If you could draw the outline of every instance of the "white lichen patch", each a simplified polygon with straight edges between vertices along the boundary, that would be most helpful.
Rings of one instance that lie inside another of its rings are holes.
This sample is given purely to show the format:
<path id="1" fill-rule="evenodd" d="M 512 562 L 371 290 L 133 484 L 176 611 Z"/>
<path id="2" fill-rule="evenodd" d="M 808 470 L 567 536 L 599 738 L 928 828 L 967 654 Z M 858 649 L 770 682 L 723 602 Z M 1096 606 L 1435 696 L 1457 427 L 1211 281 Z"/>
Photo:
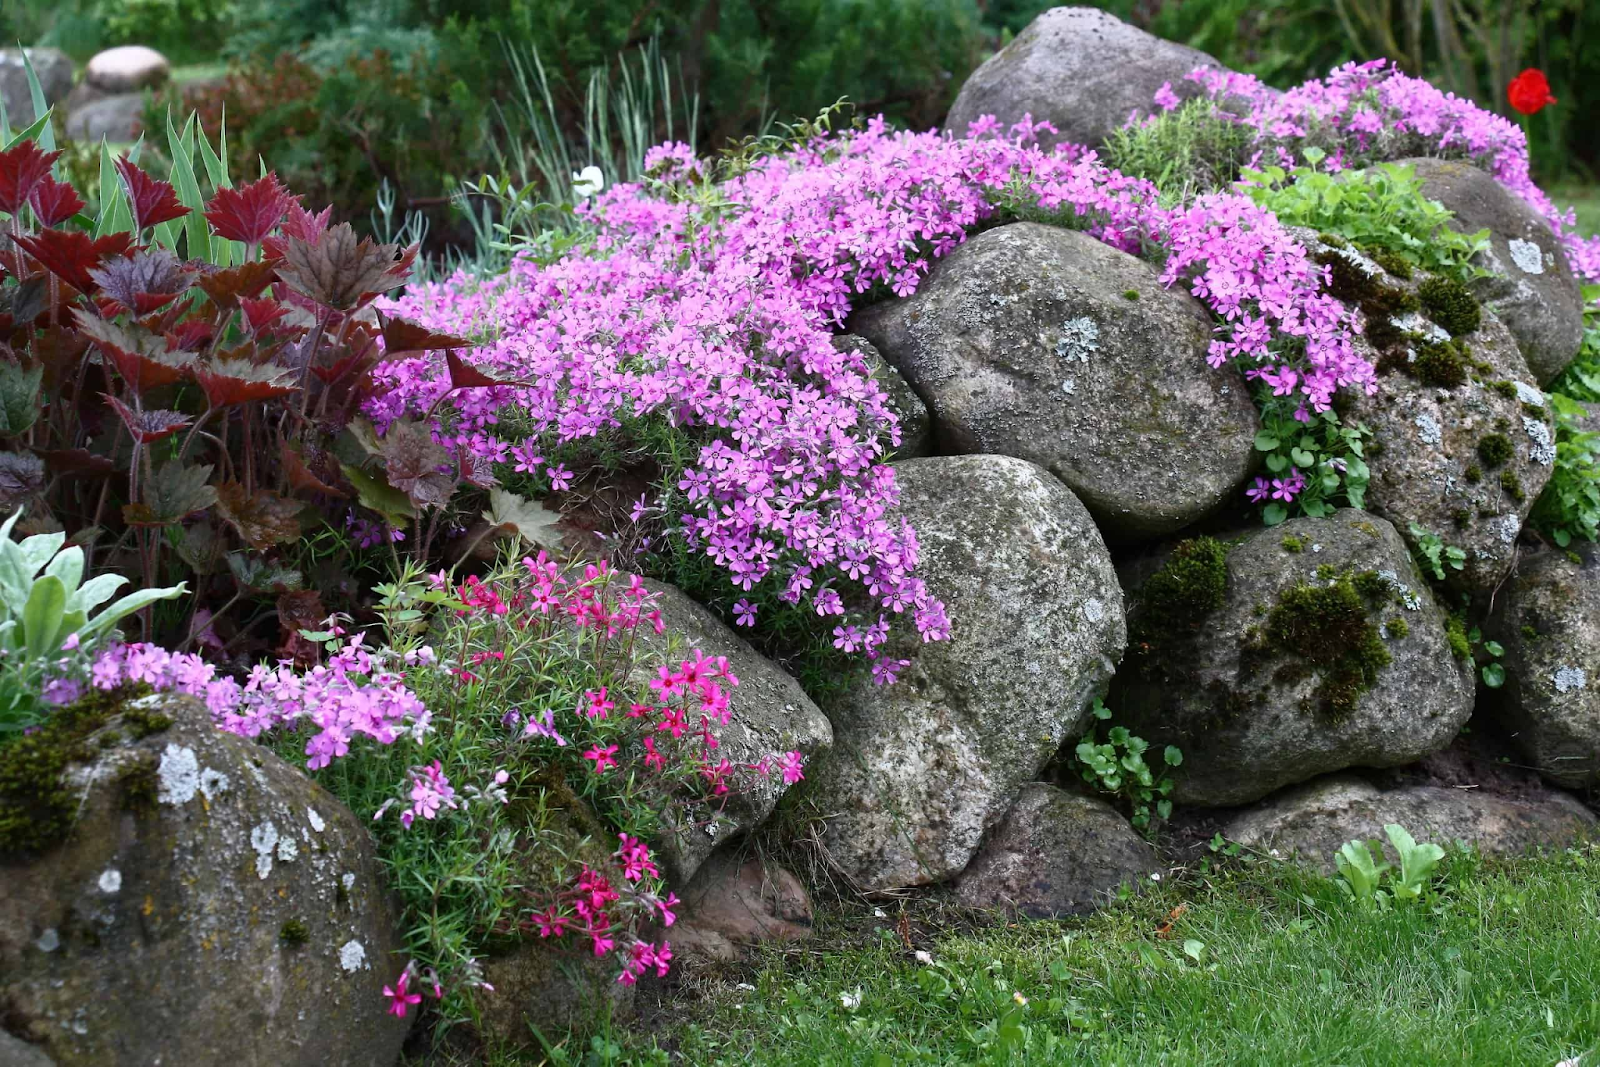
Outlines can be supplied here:
<path id="1" fill-rule="evenodd" d="M 199 791 L 208 804 L 218 796 L 228 791 L 231 785 L 231 780 L 227 774 L 207 766 L 201 773 L 199 779 Z"/>
<path id="2" fill-rule="evenodd" d="M 1385 271 L 1374 261 L 1354 249 L 1347 247 L 1324 246 L 1354 266 L 1369 278 L 1375 278 L 1381 276 Z"/>
<path id="3" fill-rule="evenodd" d="M 1391 317 L 1391 324 L 1401 332 L 1420 334 L 1427 342 L 1441 343 L 1452 339 L 1452 335 L 1437 324 L 1415 312 L 1406 312 Z"/>
<path id="4" fill-rule="evenodd" d="M 1400 580 L 1396 571 L 1385 569 L 1377 572 L 1379 578 L 1385 582 L 1388 587 L 1399 595 L 1406 609 L 1410 611 L 1419 610 L 1421 605 L 1420 599 L 1412 591 L 1409 586 Z"/>
<path id="5" fill-rule="evenodd" d="M 48 953 L 56 951 L 60 947 L 61 941 L 58 931 L 54 928 L 46 928 L 35 942 L 40 951 Z"/>
<path id="6" fill-rule="evenodd" d="M 352 939 L 338 949 L 339 962 L 342 969 L 347 973 L 353 973 L 362 969 L 370 969 L 370 964 L 367 960 L 364 947 L 358 940 Z"/>
<path id="7" fill-rule="evenodd" d="M 312 829 L 319 833 L 323 832 L 326 824 L 321 816 L 315 809 L 307 808 L 307 819 Z"/>
<path id="8" fill-rule="evenodd" d="M 165 748 L 157 770 L 158 786 L 158 802 L 163 804 L 182 805 L 193 799 L 200 787 L 200 770 L 196 754 L 192 748 L 169 743 Z"/>
<path id="9" fill-rule="evenodd" d="M 1087 317 L 1081 316 L 1065 321 L 1055 347 L 1057 357 L 1068 362 L 1087 362 L 1090 356 L 1099 350 L 1098 340 L 1099 332 L 1097 324 Z"/>
<path id="10" fill-rule="evenodd" d="M 1437 446 L 1442 444 L 1442 427 L 1436 418 L 1425 412 L 1416 416 L 1414 423 L 1419 433 L 1420 440 L 1425 444 Z"/>
<path id="11" fill-rule="evenodd" d="M 1544 257 L 1541 249 L 1536 243 L 1518 238 L 1513 238 L 1508 242 L 1510 254 L 1514 264 L 1526 274 L 1541 275 L 1544 271 Z"/>
<path id="12" fill-rule="evenodd" d="M 1512 384 L 1520 402 L 1534 405 L 1542 408 L 1546 401 L 1542 391 L 1519 380 L 1513 380 Z"/>
<path id="13" fill-rule="evenodd" d="M 122 884 L 122 876 L 119 870 L 112 868 L 108 868 L 99 875 L 97 884 L 101 892 L 110 895 L 114 895 L 120 891 Z"/>
<path id="14" fill-rule="evenodd" d="M 1082 608 L 1085 619 L 1092 624 L 1100 622 L 1104 617 L 1104 606 L 1098 598 L 1089 598 L 1083 603 Z"/>
<path id="15" fill-rule="evenodd" d="M 1511 544 L 1520 532 L 1522 525 L 1521 519 L 1515 514 L 1507 514 L 1493 520 L 1488 524 L 1491 531 L 1502 543 Z"/>
<path id="16" fill-rule="evenodd" d="M 275 825 L 270 819 L 252 829 L 250 837 L 251 844 L 257 855 L 256 866 L 258 877 L 264 880 L 270 875 L 273 863 L 273 851 L 279 842 L 279 833 Z"/>
<path id="17" fill-rule="evenodd" d="M 1530 450 L 1530 459 L 1535 463 L 1548 466 L 1552 464 L 1557 453 L 1548 426 L 1539 420 L 1523 415 L 1523 424 L 1526 432 L 1532 443 Z"/>
<path id="18" fill-rule="evenodd" d="M 1063 380 L 1061 387 L 1063 394 L 1067 396 L 1071 396 L 1075 394 L 1076 384 L 1074 379 L 1069 378 Z"/>
<path id="19" fill-rule="evenodd" d="M 279 838 L 276 851 L 278 861 L 287 862 L 294 860 L 298 855 L 298 847 L 290 836 L 284 835 Z"/>
<path id="20" fill-rule="evenodd" d="M 1557 669 L 1552 677 L 1556 692 L 1563 693 L 1576 689 L 1583 689 L 1586 685 L 1586 672 L 1581 668 L 1563 666 Z"/>
<path id="21" fill-rule="evenodd" d="M 344 889 L 348 892 L 353 889 L 356 879 L 355 873 L 351 872 L 345 872 L 341 877 L 341 882 Z"/>

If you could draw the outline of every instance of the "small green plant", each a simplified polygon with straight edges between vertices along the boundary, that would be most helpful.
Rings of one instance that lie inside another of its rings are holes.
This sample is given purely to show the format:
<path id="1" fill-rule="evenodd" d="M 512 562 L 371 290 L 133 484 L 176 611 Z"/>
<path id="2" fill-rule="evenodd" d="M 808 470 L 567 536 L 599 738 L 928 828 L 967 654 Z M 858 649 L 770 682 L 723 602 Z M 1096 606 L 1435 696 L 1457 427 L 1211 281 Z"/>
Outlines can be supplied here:
<path id="1" fill-rule="evenodd" d="M 1177 199 L 1226 187 L 1239 176 L 1241 167 L 1252 155 L 1253 130 L 1222 110 L 1213 100 L 1200 98 L 1185 102 L 1176 109 L 1155 115 L 1145 122 L 1126 125 L 1108 136 L 1102 154 L 1112 169 L 1151 181 L 1167 199 Z"/>
<path id="2" fill-rule="evenodd" d="M 1437 535 L 1413 521 L 1407 528 L 1413 541 L 1413 555 L 1426 572 L 1436 580 L 1443 581 L 1447 576 L 1446 568 L 1455 571 L 1462 571 L 1465 567 L 1467 557 L 1465 551 L 1457 546 L 1448 545 Z"/>
<path id="3" fill-rule="evenodd" d="M 1308 424 L 1297 421 L 1289 410 L 1265 406 L 1262 417 L 1262 428 L 1255 436 L 1254 447 L 1265 454 L 1264 462 L 1270 477 L 1279 481 L 1302 480 L 1305 486 L 1293 502 L 1296 514 L 1317 517 L 1329 516 L 1338 506 L 1362 507 L 1371 473 L 1365 461 L 1366 441 L 1373 434 L 1365 424 L 1346 425 L 1332 409 L 1313 416 Z M 1274 501 L 1265 504 L 1262 514 L 1266 525 L 1277 525 L 1291 517 L 1290 506 Z"/>
<path id="4" fill-rule="evenodd" d="M 1150 746 L 1141 738 L 1131 734 L 1126 727 L 1114 726 L 1108 729 L 1105 743 L 1097 741 L 1097 724 L 1075 748 L 1083 779 L 1103 792 L 1116 795 L 1127 801 L 1132 810 L 1131 824 L 1142 830 L 1150 830 L 1152 810 L 1158 819 L 1165 820 L 1171 816 L 1172 802 L 1168 797 L 1174 785 L 1165 770 L 1182 764 L 1182 752 L 1175 746 L 1167 745 L 1162 752 L 1162 772 L 1158 778 L 1144 757 Z M 1092 708 L 1096 721 L 1103 722 L 1111 718 L 1112 712 L 1097 697 Z"/>
<path id="5" fill-rule="evenodd" d="M 1549 406 L 1555 416 L 1555 438 L 1556 452 L 1551 477 L 1528 515 L 1530 523 L 1564 549 L 1576 538 L 1594 542 L 1600 534 L 1600 434 L 1583 428 L 1589 412 L 1582 404 L 1558 392 L 1548 394 Z"/>
<path id="6" fill-rule="evenodd" d="M 1382 858 L 1381 848 L 1374 848 L 1374 842 L 1353 840 L 1343 844 L 1334 857 L 1336 868 L 1342 879 L 1341 887 L 1364 908 L 1383 912 L 1397 904 L 1407 904 L 1421 899 L 1445 853 L 1440 846 L 1430 843 L 1419 843 L 1400 825 L 1391 823 L 1384 827 L 1385 833 L 1400 859 L 1398 871 Z"/>
<path id="7" fill-rule="evenodd" d="M 1488 230 L 1465 236 L 1449 226 L 1455 216 L 1441 204 L 1422 195 L 1423 185 L 1412 166 L 1385 162 L 1363 170 L 1349 170 L 1334 174 L 1315 169 L 1326 153 L 1312 146 L 1301 152 L 1309 164 L 1290 171 L 1274 166 L 1242 172 L 1241 190 L 1259 204 L 1272 210 L 1285 225 L 1310 227 L 1340 237 L 1359 250 L 1374 255 L 1390 253 L 1418 267 L 1457 282 L 1467 282 L 1482 272 L 1470 263 L 1474 255 L 1488 245 Z M 1467 315 L 1453 290 L 1437 294 L 1458 321 L 1465 321 Z"/>
<path id="8" fill-rule="evenodd" d="M 128 579 L 117 573 L 102 574 L 83 582 L 85 556 L 81 546 L 64 547 L 65 533 L 40 533 L 17 542 L 10 536 L 22 513 L 20 509 L 0 526 L 0 663 L 0 738 L 38 722 L 48 705 L 44 695 L 50 678 L 70 675 L 62 669 L 62 658 L 84 664 L 110 635 L 119 621 L 156 601 L 176 598 L 186 591 L 185 583 L 169 588 L 142 589 L 105 604 Z"/>

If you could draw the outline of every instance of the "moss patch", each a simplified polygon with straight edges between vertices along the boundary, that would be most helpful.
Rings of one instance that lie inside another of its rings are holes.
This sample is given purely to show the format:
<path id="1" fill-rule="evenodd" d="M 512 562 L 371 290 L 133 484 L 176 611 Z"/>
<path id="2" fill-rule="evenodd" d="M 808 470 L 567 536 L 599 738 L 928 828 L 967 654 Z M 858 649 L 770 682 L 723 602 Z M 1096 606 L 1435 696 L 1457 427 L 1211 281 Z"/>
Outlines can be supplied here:
<path id="1" fill-rule="evenodd" d="M 1457 615 L 1450 615 L 1446 623 L 1446 632 L 1447 640 L 1454 658 L 1464 660 L 1470 657 L 1471 649 L 1463 620 Z"/>
<path id="2" fill-rule="evenodd" d="M 1452 387 L 1462 384 L 1467 379 L 1467 365 L 1460 349 L 1453 341 L 1439 341 L 1423 344 L 1417 349 L 1415 360 L 1407 360 L 1403 367 L 1416 379 L 1426 385 Z"/>
<path id="3" fill-rule="evenodd" d="M 1526 499 L 1518 478 L 1514 471 L 1508 469 L 1501 472 L 1500 477 L 1500 484 L 1503 491 L 1514 501 L 1520 504 Z"/>
<path id="4" fill-rule="evenodd" d="M 1227 546 L 1212 538 L 1202 537 L 1179 542 L 1163 565 L 1146 580 L 1140 592 L 1139 608 L 1130 625 L 1130 651 L 1143 660 L 1145 669 L 1157 667 L 1176 642 L 1199 627 L 1207 615 L 1221 607 L 1225 600 Z"/>
<path id="5" fill-rule="evenodd" d="M 1344 719 L 1375 682 L 1379 670 L 1392 661 L 1372 617 L 1371 600 L 1386 601 L 1388 588 L 1374 571 L 1357 574 L 1346 571 L 1321 585 L 1303 583 L 1283 592 L 1268 618 L 1262 634 L 1269 649 L 1296 659 L 1304 669 L 1286 674 L 1281 667 L 1276 677 L 1300 679 L 1314 673 L 1318 682 L 1303 707 L 1333 721 Z"/>
<path id="6" fill-rule="evenodd" d="M 1282 539 L 1281 546 L 1286 552 L 1297 554 L 1302 552 L 1304 548 L 1304 543 L 1302 539 L 1293 535 L 1285 535 Z"/>
<path id="7" fill-rule="evenodd" d="M 1514 456 L 1514 448 L 1509 438 L 1503 433 L 1490 433 L 1480 440 L 1477 447 L 1477 452 L 1485 467 L 1492 469 L 1499 468 Z"/>
<path id="8" fill-rule="evenodd" d="M 1457 336 L 1477 330 L 1481 322 L 1481 309 L 1479 303 L 1458 280 L 1442 276 L 1432 276 L 1420 283 L 1417 294 L 1424 312 L 1435 322 L 1451 334 Z"/>
<path id="9" fill-rule="evenodd" d="M 64 772 L 72 762 L 91 762 L 98 753 L 88 744 L 88 737 L 107 723 L 139 691 L 126 688 L 109 692 L 93 691 L 73 705 L 54 710 L 42 726 L 0 748 L 0 855 L 44 851 L 62 839 L 70 828 L 77 801 L 63 782 Z M 170 727 L 168 716 L 128 709 L 123 721 L 138 738 Z M 121 782 L 125 804 L 131 787 L 136 807 L 144 791 L 139 781 Z"/>
<path id="10" fill-rule="evenodd" d="M 1384 633 L 1391 639 L 1402 639 L 1409 635 L 1409 626 L 1405 619 L 1398 617 L 1390 618 L 1385 624 Z"/>

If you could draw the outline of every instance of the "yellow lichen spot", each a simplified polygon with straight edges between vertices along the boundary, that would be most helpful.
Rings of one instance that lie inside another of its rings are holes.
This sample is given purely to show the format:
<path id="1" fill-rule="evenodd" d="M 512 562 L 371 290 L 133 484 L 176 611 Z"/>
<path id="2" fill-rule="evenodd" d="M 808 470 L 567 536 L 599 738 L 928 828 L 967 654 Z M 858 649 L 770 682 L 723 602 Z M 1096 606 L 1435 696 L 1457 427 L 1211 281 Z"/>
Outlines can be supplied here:
<path id="1" fill-rule="evenodd" d="M 208 951 L 212 949 L 213 945 L 209 938 L 203 938 L 200 944 L 203 949 Z"/>
<path id="2" fill-rule="evenodd" d="M 154 909 L 154 905 L 153 896 L 147 895 L 144 901 L 142 909 L 142 914 L 147 917 L 153 913 Z"/>

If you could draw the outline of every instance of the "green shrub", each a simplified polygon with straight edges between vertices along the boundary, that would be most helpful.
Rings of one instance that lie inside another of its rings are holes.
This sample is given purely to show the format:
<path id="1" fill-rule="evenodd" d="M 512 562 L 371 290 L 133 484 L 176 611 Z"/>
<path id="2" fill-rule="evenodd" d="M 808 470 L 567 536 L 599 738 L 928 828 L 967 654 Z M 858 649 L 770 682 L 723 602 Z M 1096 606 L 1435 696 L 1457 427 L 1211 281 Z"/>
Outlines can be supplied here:
<path id="1" fill-rule="evenodd" d="M 1528 518 L 1532 525 L 1564 548 L 1576 537 L 1593 542 L 1600 536 L 1600 434 L 1581 428 L 1589 413 L 1579 402 L 1559 393 L 1550 393 L 1549 400 L 1556 419 L 1556 454 L 1551 478 L 1537 499 Z"/>
<path id="2" fill-rule="evenodd" d="M 1124 127 L 1108 136 L 1102 155 L 1109 166 L 1131 176 L 1142 177 L 1154 183 L 1165 196 L 1176 198 L 1226 187 L 1238 178 L 1242 167 L 1252 154 L 1251 141 L 1254 131 L 1228 115 L 1209 99 L 1194 99 L 1169 112 L 1158 113 L 1145 123 Z"/>

